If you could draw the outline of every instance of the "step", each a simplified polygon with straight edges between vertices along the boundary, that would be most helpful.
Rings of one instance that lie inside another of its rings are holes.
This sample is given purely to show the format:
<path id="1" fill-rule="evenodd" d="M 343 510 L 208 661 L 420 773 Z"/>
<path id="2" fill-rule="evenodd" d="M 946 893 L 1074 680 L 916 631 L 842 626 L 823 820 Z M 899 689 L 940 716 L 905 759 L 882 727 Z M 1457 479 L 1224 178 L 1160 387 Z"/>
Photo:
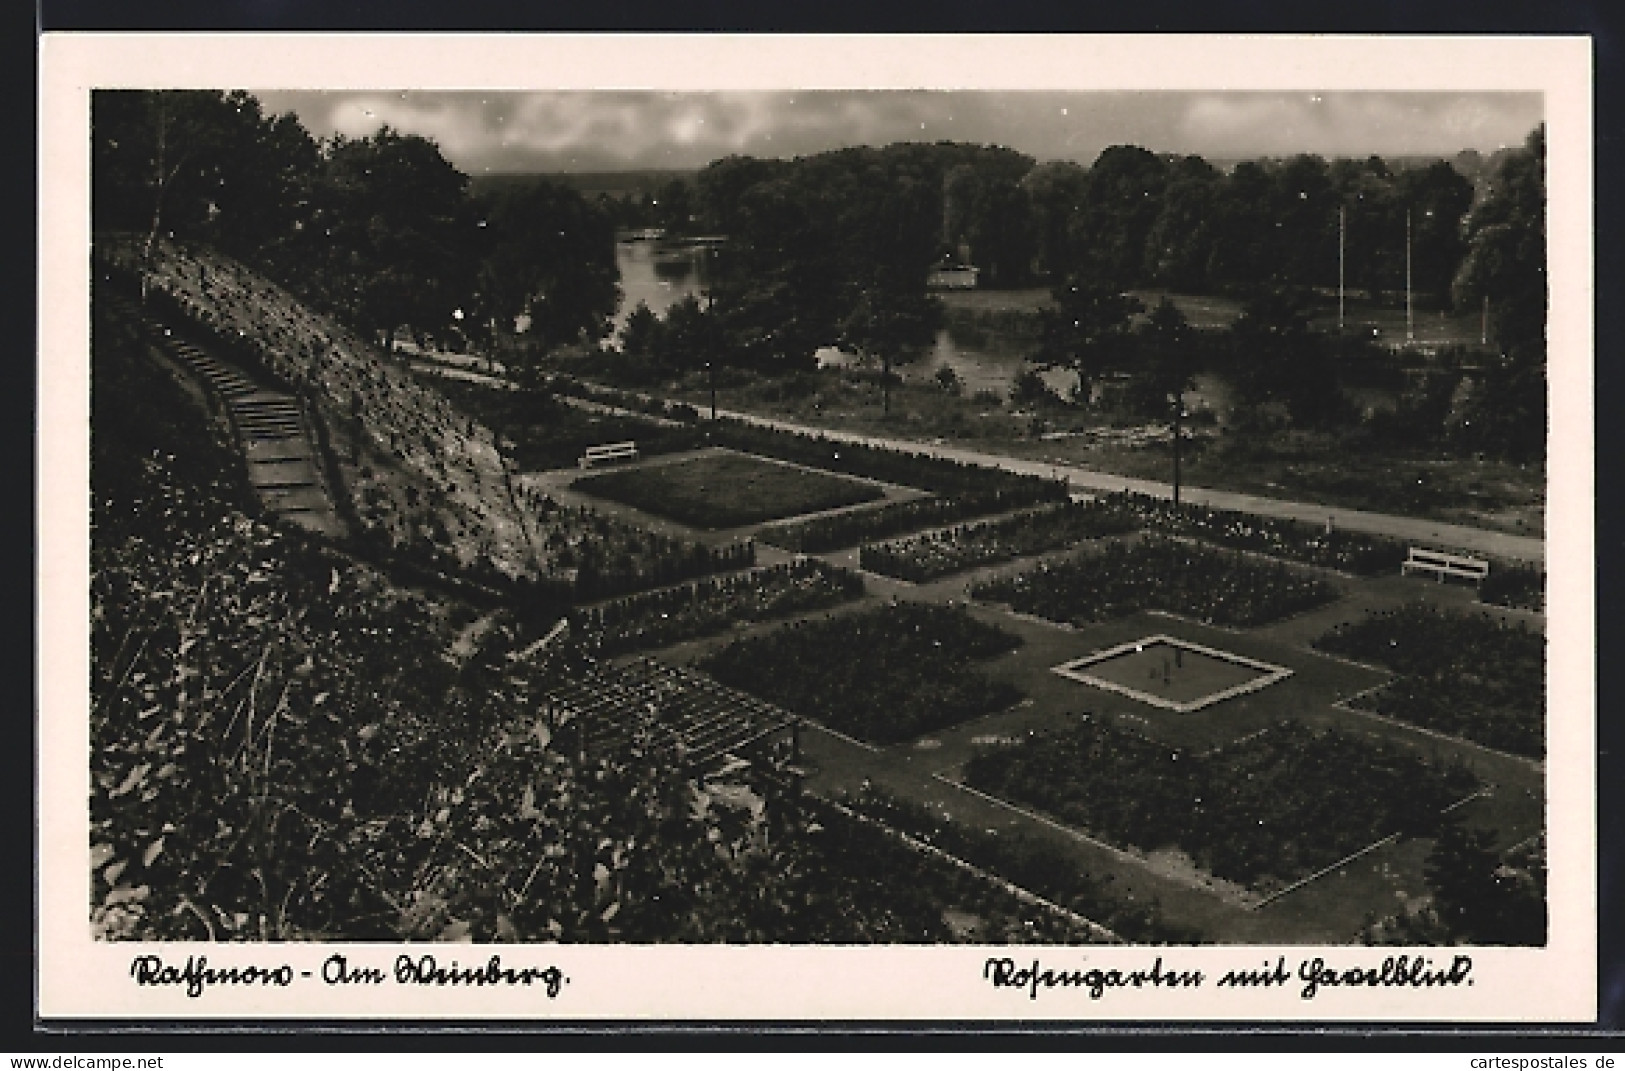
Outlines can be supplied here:
<path id="1" fill-rule="evenodd" d="M 302 412 L 298 406 L 290 406 L 264 405 L 255 403 L 252 399 L 233 400 L 232 410 L 241 419 L 258 419 L 300 422 L 302 418 Z"/>
<path id="2" fill-rule="evenodd" d="M 253 419 L 237 422 L 244 434 L 253 435 L 259 435 L 268 434 L 282 436 L 296 436 L 302 434 L 302 426 L 296 421 L 276 421 Z"/>
<path id="3" fill-rule="evenodd" d="M 307 440 L 302 437 L 293 439 L 284 438 L 249 440 L 245 443 L 245 451 L 249 465 L 304 461 L 313 461 L 313 452 Z"/>
<path id="4" fill-rule="evenodd" d="M 239 419 L 246 421 L 258 421 L 300 423 L 303 416 L 297 407 L 268 407 L 256 406 L 250 401 L 247 405 L 242 402 L 234 402 L 231 409 Z"/>
<path id="5" fill-rule="evenodd" d="M 254 478 L 250 481 L 256 489 L 263 491 L 272 491 L 279 492 L 310 488 L 319 489 L 320 485 L 313 474 L 290 475 L 284 478 Z"/>

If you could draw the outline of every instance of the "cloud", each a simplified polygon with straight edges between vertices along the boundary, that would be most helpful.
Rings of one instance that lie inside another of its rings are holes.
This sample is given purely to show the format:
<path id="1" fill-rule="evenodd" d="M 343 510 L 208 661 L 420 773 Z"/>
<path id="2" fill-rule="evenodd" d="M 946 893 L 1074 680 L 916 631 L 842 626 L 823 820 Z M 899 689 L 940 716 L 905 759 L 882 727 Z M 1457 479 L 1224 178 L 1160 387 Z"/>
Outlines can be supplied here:
<path id="1" fill-rule="evenodd" d="M 1485 151 L 1520 142 L 1541 119 L 1541 99 L 1535 94 L 1483 94 L 1301 93 L 1200 95 L 1190 99 L 1176 137 L 1195 152 L 1222 156 L 1313 154 L 1333 156 L 1452 154 L 1468 147 Z"/>
<path id="2" fill-rule="evenodd" d="M 1006 145 L 1040 159 L 1069 159 L 1088 164 L 1109 144 L 1136 144 L 1160 152 L 1194 153 L 1219 158 L 1277 155 L 1451 154 L 1470 147 L 1485 151 L 1520 141 L 1542 116 L 1537 94 L 1505 94 L 825 91 L 697 93 L 594 91 L 523 93 L 398 92 L 289 92 L 260 94 L 271 111 L 293 110 L 316 136 L 368 136 L 383 125 L 429 137 L 464 171 L 601 170 L 651 167 L 696 168 L 727 154 L 790 157 L 856 144 L 949 140 Z"/>

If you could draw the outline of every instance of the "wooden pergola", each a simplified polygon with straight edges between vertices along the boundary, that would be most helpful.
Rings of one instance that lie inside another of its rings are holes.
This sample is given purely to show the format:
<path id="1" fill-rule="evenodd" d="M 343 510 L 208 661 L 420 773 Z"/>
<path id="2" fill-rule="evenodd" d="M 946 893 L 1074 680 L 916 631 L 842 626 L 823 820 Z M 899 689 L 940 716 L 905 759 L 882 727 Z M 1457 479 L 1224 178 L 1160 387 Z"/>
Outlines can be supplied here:
<path id="1" fill-rule="evenodd" d="M 794 714 L 700 675 L 645 657 L 623 666 L 594 661 L 567 684 L 545 694 L 543 712 L 551 732 L 575 739 L 584 755 L 605 754 L 626 747 L 641 730 L 660 746 L 670 747 L 677 763 L 689 771 L 702 771 L 734 758 L 748 760 L 772 757 L 782 765 L 786 750 L 791 763 L 799 756 L 799 718 Z"/>

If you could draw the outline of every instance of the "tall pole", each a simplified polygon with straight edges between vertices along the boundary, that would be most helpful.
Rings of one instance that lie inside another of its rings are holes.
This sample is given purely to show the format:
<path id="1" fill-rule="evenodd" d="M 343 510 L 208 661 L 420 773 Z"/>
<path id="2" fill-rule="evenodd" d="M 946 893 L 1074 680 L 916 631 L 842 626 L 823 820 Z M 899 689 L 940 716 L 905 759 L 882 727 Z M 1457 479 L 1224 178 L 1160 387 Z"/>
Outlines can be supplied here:
<path id="1" fill-rule="evenodd" d="M 1182 410 L 1182 391 L 1177 388 L 1174 397 L 1173 440 L 1173 473 L 1172 500 L 1176 515 L 1180 504 L 1181 458 L 1182 432 L 1181 428 Z"/>
<path id="2" fill-rule="evenodd" d="M 1407 325 L 1407 342 L 1414 341 L 1414 325 L 1412 287 L 1412 248 L 1411 213 L 1408 208 L 1406 218 L 1407 222 L 1406 233 L 1406 303 Z"/>
<path id="3" fill-rule="evenodd" d="M 712 355 L 707 364 L 710 398 L 711 421 L 715 422 L 717 418 L 717 406 L 715 366 L 718 355 L 717 339 L 719 334 L 714 317 L 714 291 L 707 285 L 706 319 L 710 328 Z"/>
<path id="4" fill-rule="evenodd" d="M 1486 293 L 1483 298 L 1481 318 L 1481 345 L 1487 345 L 1488 322 L 1490 301 L 1489 295 Z"/>
<path id="5" fill-rule="evenodd" d="M 1338 260 L 1339 276 L 1338 299 L 1338 329 L 1340 334 L 1344 331 L 1345 319 L 1344 311 L 1345 291 L 1345 253 L 1346 231 L 1346 206 L 1339 206 L 1339 237 Z"/>

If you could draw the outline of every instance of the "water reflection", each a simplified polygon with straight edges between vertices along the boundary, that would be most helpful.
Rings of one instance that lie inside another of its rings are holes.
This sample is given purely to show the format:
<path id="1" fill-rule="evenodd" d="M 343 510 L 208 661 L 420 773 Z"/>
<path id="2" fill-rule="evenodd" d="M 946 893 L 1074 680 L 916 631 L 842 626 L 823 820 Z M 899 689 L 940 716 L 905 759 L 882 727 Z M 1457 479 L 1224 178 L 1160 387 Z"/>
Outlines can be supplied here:
<path id="1" fill-rule="evenodd" d="M 931 349 L 917 360 L 895 369 L 905 382 L 931 381 L 943 365 L 952 368 L 961 382 L 966 396 L 986 391 L 1007 399 L 1015 380 L 1027 370 L 1036 370 L 1051 391 L 1067 399 L 1078 381 L 1074 371 L 1063 368 L 1042 369 L 1027 359 L 1034 340 L 992 330 L 953 330 L 945 328 L 938 332 Z M 671 306 L 691 295 L 703 296 L 706 261 L 705 247 L 688 241 L 661 241 L 617 242 L 616 255 L 624 297 L 614 323 L 617 332 L 640 301 L 663 317 Z M 1194 390 L 1187 395 L 1187 405 L 1194 409 L 1212 408 L 1224 419 L 1231 403 L 1229 387 L 1217 374 L 1199 374 Z M 861 363 L 858 357 L 830 345 L 816 352 L 820 367 L 855 367 Z"/>
<path id="2" fill-rule="evenodd" d="M 699 245 L 677 241 L 623 241 L 617 243 L 615 252 L 623 298 L 614 320 L 614 329 L 617 333 L 640 302 L 647 304 L 657 315 L 664 316 L 669 308 L 692 295 L 701 295 L 703 289 L 705 250 Z"/>

